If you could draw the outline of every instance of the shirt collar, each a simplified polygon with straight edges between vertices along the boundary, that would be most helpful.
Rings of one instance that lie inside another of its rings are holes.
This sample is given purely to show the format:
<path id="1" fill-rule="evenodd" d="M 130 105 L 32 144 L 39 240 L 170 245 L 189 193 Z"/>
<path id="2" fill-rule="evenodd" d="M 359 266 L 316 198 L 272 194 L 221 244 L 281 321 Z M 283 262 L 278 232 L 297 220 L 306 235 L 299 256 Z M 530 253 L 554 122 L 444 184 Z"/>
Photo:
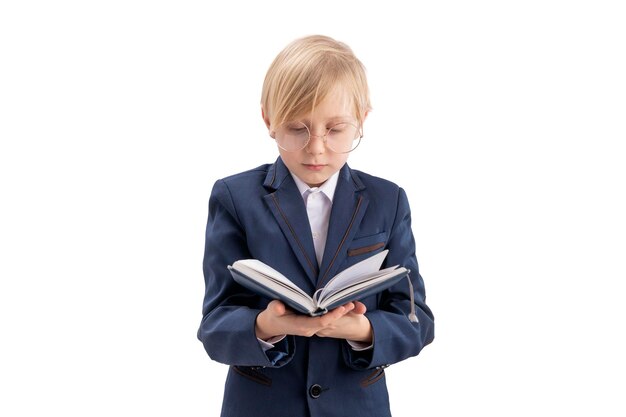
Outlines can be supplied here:
<path id="1" fill-rule="evenodd" d="M 294 174 L 292 172 L 291 174 L 301 195 L 304 197 L 307 191 L 312 192 L 318 191 L 324 193 L 328 199 L 332 202 L 336 187 L 338 182 L 339 171 L 330 177 L 319 187 L 315 187 L 311 188 Z"/>

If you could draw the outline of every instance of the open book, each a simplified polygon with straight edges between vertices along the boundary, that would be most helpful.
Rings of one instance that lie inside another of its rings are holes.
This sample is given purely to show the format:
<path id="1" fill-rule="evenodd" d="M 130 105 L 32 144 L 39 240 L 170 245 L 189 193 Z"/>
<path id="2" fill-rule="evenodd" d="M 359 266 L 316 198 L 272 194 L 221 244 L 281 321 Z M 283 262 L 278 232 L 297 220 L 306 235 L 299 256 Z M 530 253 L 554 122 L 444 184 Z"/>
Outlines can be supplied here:
<path id="1" fill-rule="evenodd" d="M 383 261 L 387 254 L 388 250 L 384 250 L 344 270 L 332 278 L 324 288 L 319 289 L 311 296 L 304 292 L 286 277 L 279 272 L 260 261 L 255 259 L 238 260 L 228 267 L 235 281 L 247 288 L 271 299 L 279 299 L 289 306 L 298 311 L 313 316 L 321 315 L 332 309 L 351 301 L 355 301 L 384 290 L 398 282 L 410 272 L 406 267 L 394 266 L 380 270 Z"/>

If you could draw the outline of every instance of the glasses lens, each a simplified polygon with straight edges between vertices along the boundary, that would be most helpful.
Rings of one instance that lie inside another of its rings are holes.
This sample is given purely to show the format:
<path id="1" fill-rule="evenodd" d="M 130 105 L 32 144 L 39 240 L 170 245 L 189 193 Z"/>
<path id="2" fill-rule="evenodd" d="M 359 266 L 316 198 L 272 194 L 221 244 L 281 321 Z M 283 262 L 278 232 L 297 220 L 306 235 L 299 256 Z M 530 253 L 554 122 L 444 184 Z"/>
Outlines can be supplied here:
<path id="1" fill-rule="evenodd" d="M 334 126 L 327 132 L 327 146 L 336 153 L 346 153 L 352 151 L 359 145 L 361 138 L 359 130 L 356 126 L 350 123 L 341 123 Z"/>
<path id="2" fill-rule="evenodd" d="M 358 127 L 350 123 L 340 123 L 329 128 L 323 138 L 327 147 L 334 152 L 339 153 L 348 153 L 355 149 L 359 144 L 362 136 Z M 275 131 L 274 137 L 279 147 L 284 150 L 290 152 L 300 151 L 306 147 L 310 139 L 310 130 L 303 122 L 284 122 Z"/>
<path id="3" fill-rule="evenodd" d="M 309 131 L 306 125 L 300 122 L 285 122 L 276 129 L 275 139 L 279 147 L 286 151 L 292 152 L 301 150 L 305 147 L 309 139 Z"/>

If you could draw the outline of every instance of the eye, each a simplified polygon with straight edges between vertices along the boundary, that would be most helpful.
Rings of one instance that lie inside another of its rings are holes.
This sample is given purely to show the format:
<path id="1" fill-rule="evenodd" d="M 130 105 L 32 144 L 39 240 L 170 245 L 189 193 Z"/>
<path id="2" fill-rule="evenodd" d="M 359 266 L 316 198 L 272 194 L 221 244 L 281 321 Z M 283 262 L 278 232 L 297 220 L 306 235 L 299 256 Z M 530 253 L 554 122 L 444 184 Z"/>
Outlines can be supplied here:
<path id="1" fill-rule="evenodd" d="M 340 123 L 329 127 L 329 131 L 331 131 L 334 133 L 342 133 L 346 131 L 354 128 L 351 124 L 345 123 Z"/>
<path id="2" fill-rule="evenodd" d="M 308 133 L 306 128 L 296 127 L 291 127 L 293 128 L 288 128 L 288 132 L 293 135 L 299 135 Z"/>
<path id="3" fill-rule="evenodd" d="M 288 122 L 283 125 L 283 129 L 288 132 L 292 134 L 296 134 L 308 131 L 306 126 L 303 124 L 299 122 Z"/>

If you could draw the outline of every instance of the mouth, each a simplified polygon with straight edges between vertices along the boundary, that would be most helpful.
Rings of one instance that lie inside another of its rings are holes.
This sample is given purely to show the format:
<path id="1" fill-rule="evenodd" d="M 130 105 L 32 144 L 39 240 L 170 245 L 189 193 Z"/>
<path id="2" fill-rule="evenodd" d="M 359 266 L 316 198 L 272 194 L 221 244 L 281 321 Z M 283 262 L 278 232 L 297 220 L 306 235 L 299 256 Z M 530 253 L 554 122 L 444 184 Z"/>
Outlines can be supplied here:
<path id="1" fill-rule="evenodd" d="M 319 171 L 323 169 L 326 165 L 320 164 L 306 164 L 306 163 L 302 165 L 307 169 L 313 171 Z"/>

